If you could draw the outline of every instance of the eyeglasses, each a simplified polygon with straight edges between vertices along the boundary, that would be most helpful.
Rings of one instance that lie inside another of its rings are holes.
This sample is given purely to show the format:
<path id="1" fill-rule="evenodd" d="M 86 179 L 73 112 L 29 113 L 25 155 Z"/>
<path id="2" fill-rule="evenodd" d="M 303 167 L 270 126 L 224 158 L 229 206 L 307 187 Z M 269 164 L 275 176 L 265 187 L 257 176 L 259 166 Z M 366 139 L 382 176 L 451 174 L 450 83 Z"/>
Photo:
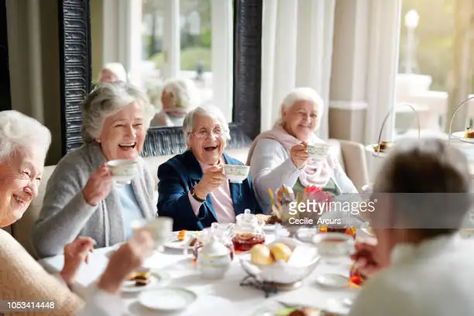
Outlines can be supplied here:
<path id="1" fill-rule="evenodd" d="M 196 132 L 191 132 L 191 134 L 193 134 L 199 139 L 205 139 L 212 136 L 211 135 L 211 134 L 217 137 L 220 137 L 224 135 L 224 131 L 220 128 L 215 128 L 211 131 L 210 131 L 203 129 Z"/>

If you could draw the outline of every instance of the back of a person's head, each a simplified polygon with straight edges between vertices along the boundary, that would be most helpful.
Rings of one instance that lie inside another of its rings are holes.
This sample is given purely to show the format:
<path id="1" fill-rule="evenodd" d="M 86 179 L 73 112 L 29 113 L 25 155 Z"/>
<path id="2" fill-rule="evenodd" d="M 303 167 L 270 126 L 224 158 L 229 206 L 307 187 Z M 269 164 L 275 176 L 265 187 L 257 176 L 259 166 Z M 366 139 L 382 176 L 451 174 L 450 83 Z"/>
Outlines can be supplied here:
<path id="1" fill-rule="evenodd" d="M 442 140 L 438 139 L 408 140 L 408 139 L 397 144 L 386 158 L 376 178 L 374 186 L 374 193 L 391 194 L 395 212 L 408 228 L 428 228 L 432 229 L 431 233 L 435 235 L 439 233 L 450 232 L 458 227 L 470 206 L 470 178 L 467 160 L 461 152 Z"/>
<path id="2" fill-rule="evenodd" d="M 14 110 L 0 111 L 0 162 L 6 160 L 16 150 L 23 148 L 27 148 L 31 146 L 35 146 L 42 151 L 45 157 L 51 143 L 51 134 L 49 129 L 35 119 Z"/>

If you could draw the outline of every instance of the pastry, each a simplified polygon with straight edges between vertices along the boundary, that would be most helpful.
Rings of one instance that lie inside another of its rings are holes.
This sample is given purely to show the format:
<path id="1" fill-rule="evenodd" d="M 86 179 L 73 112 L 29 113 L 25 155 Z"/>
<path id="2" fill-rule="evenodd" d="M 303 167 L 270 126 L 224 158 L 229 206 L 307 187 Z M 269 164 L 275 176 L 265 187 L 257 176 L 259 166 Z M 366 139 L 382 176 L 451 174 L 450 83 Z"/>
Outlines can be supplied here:
<path id="1" fill-rule="evenodd" d="M 135 286 L 144 286 L 150 283 L 151 272 L 149 270 L 146 270 L 142 271 L 135 271 L 130 274 L 127 278 L 127 280 L 131 281 L 135 281 Z"/>
<path id="2" fill-rule="evenodd" d="M 464 137 L 467 138 L 474 138 L 474 130 L 472 130 L 469 126 L 464 132 Z"/>
<path id="3" fill-rule="evenodd" d="M 177 235 L 177 239 L 180 241 L 184 241 L 186 238 L 187 230 L 180 230 Z"/>
<path id="4" fill-rule="evenodd" d="M 375 146 L 374 150 L 376 151 L 374 152 L 385 152 L 389 150 L 392 146 L 393 145 L 392 142 L 388 141 L 381 141 L 380 144 L 376 145 Z"/>

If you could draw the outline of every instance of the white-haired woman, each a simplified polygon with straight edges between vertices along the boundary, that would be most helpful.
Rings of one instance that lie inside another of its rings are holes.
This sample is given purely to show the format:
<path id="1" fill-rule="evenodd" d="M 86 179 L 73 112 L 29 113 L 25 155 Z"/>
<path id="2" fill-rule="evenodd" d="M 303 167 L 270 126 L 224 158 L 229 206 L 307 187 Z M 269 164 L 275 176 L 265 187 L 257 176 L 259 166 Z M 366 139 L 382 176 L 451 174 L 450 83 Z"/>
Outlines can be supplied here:
<path id="1" fill-rule="evenodd" d="M 160 216 L 173 217 L 174 230 L 186 229 L 191 230 L 200 230 L 209 226 L 214 222 L 225 223 L 235 222 L 235 216 L 248 208 L 255 213 L 261 213 L 255 198 L 250 178 L 245 179 L 242 183 L 229 183 L 223 172 L 223 164 L 243 165 L 241 162 L 224 153 L 226 142 L 230 137 L 228 125 L 221 111 L 214 107 L 199 107 L 188 113 L 184 121 L 183 130 L 185 134 L 188 150 L 183 153 L 172 158 L 158 168 L 159 188 L 158 212 Z"/>
<path id="2" fill-rule="evenodd" d="M 313 133 L 319 128 L 320 122 L 324 109 L 323 101 L 316 91 L 307 87 L 300 87 L 293 90 L 285 97 L 281 106 L 281 118 L 272 129 L 259 135 L 254 141 L 249 152 L 248 161 L 251 167 L 251 175 L 253 179 L 258 201 L 265 211 L 270 210 L 270 203 L 268 189 L 274 190 L 284 185 L 294 188 L 296 192 L 301 191 L 308 186 L 314 186 L 336 193 L 353 193 L 357 192 L 355 187 L 333 155 L 329 154 L 326 159 L 313 159 L 309 157 L 308 146 L 324 142 Z"/>
<path id="3" fill-rule="evenodd" d="M 111 63 L 106 63 L 103 67 L 101 71 L 98 79 L 98 83 L 110 83 L 120 81 L 127 82 L 127 75 L 126 71 L 124 67 L 121 63 L 115 62 Z"/>
<path id="4" fill-rule="evenodd" d="M 184 118 L 189 111 L 193 106 L 195 90 L 193 82 L 187 79 L 173 79 L 166 82 L 163 87 L 161 96 L 162 110 L 158 113 L 152 121 L 151 125 L 162 126 L 182 126 Z"/>
<path id="5" fill-rule="evenodd" d="M 74 315 L 83 307 L 83 301 L 68 289 L 73 284 L 77 271 L 94 245 L 93 241 L 87 237 L 80 237 L 64 247 L 65 259 L 64 266 L 60 274 L 55 277 L 47 273 L 10 234 L 0 229 L 0 298 L 5 301 L 14 302 L 37 301 L 47 303 L 50 309 L 46 309 L 50 315 Z M 51 141 L 51 135 L 48 129 L 35 120 L 15 111 L 2 111 L 0 115 L 0 228 L 5 227 L 14 223 L 21 218 L 33 199 L 37 196 L 46 153 Z M 141 231 L 134 239 L 120 248 L 113 256 L 95 289 L 90 290 L 97 291 L 86 304 L 83 315 L 113 315 L 122 314 L 121 301 L 118 296 L 113 295 L 119 290 L 122 282 L 131 271 L 141 265 L 145 256 L 152 252 L 153 242 L 150 235 Z"/>
<path id="6" fill-rule="evenodd" d="M 154 112 L 145 95 L 131 84 L 121 82 L 100 85 L 87 97 L 83 105 L 83 128 L 85 145 L 69 153 L 61 159 L 48 182 L 42 209 L 34 228 L 34 244 L 39 255 L 43 257 L 58 254 L 64 245 L 80 235 L 88 236 L 94 239 L 99 247 L 109 246 L 127 239 L 132 235 L 131 223 L 136 219 L 153 218 L 156 214 L 156 208 L 153 204 L 154 196 L 153 179 L 144 162 L 139 156 L 142 149 L 149 124 Z M 120 185 L 113 183 L 111 172 L 105 162 L 116 159 L 136 160 L 139 170 L 130 184 Z"/>

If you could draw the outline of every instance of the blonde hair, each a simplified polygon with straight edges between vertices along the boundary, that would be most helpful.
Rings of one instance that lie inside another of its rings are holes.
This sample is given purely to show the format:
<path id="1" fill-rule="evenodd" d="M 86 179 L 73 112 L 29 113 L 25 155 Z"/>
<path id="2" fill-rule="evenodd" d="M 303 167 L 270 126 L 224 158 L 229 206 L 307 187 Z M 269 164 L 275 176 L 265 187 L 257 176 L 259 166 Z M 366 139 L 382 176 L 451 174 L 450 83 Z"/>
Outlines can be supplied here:
<path id="1" fill-rule="evenodd" d="M 187 79 L 171 79 L 166 82 L 163 87 L 162 93 L 166 92 L 167 93 L 172 93 L 174 98 L 174 107 L 187 108 L 194 106 L 195 98 L 194 93 L 195 95 L 195 89 L 194 85 L 192 81 Z"/>

